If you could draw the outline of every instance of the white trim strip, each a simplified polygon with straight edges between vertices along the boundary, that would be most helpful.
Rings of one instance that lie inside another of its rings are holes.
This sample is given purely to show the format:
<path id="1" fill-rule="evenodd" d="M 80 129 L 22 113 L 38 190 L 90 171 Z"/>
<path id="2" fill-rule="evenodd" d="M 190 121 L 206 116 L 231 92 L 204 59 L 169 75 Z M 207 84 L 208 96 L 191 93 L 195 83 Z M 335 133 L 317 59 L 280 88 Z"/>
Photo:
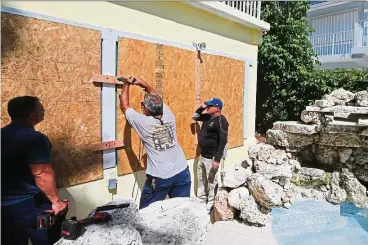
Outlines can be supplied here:
<path id="1" fill-rule="evenodd" d="M 115 84 L 110 84 L 102 83 L 101 102 L 101 116 L 102 142 L 116 140 L 116 129 L 117 125 L 116 118 L 116 93 Z M 102 69 L 101 73 L 104 75 L 109 75 L 116 76 L 117 64 L 116 59 L 117 47 L 117 43 L 118 37 L 115 33 L 110 30 L 102 30 Z M 103 168 L 106 169 L 115 167 L 117 162 L 116 149 L 103 150 Z"/>

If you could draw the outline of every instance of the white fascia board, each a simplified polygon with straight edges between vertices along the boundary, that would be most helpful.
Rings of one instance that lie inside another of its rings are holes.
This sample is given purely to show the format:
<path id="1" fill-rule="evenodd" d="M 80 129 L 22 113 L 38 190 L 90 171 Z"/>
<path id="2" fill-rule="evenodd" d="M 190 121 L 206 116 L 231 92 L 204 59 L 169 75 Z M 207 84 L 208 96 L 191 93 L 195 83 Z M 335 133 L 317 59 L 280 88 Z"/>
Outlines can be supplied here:
<path id="1" fill-rule="evenodd" d="M 250 15 L 242 12 L 223 3 L 215 1 L 211 2 L 197 1 L 192 2 L 183 2 L 192 6 L 217 15 L 227 19 L 241 24 L 262 31 L 270 31 L 270 24 L 257 18 Z"/>

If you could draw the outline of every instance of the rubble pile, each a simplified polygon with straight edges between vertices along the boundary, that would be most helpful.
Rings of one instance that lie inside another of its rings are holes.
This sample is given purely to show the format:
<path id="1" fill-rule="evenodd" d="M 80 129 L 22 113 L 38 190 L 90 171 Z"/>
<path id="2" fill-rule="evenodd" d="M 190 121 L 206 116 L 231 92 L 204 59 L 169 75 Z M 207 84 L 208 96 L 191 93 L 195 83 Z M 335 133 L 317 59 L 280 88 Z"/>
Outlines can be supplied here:
<path id="1" fill-rule="evenodd" d="M 305 111 L 301 112 L 301 121 L 275 122 L 272 129 L 268 130 L 266 134 L 267 144 L 259 143 L 249 148 L 249 155 L 250 161 L 239 164 L 233 169 L 224 169 L 221 173 L 222 186 L 216 196 L 214 210 L 216 221 L 237 219 L 249 224 L 263 226 L 271 219 L 271 208 L 282 206 L 286 208 L 290 207 L 297 197 L 325 200 L 334 204 L 345 202 L 351 202 L 361 208 L 368 208 L 367 188 L 362 184 L 368 184 L 368 91 L 362 91 L 354 94 L 343 89 L 338 89 L 316 101 L 313 106 L 307 106 Z"/>

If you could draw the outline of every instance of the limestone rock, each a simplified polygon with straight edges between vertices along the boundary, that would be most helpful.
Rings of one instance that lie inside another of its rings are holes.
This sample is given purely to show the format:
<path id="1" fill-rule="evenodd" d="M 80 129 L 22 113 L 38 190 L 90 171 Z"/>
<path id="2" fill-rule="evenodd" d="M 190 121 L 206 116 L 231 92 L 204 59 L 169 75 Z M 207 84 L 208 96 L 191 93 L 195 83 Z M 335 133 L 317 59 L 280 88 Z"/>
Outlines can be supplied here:
<path id="1" fill-rule="evenodd" d="M 335 148 L 328 146 L 319 145 L 316 152 L 316 158 L 318 162 L 325 165 L 329 165 L 336 166 L 339 161 L 339 156 L 337 151 Z"/>
<path id="2" fill-rule="evenodd" d="M 250 158 L 254 161 L 260 161 L 265 162 L 271 164 L 276 164 L 280 165 L 288 163 L 289 159 L 286 152 L 284 150 L 276 149 L 271 145 L 265 144 L 261 143 L 263 144 L 257 144 L 249 147 L 249 154 Z"/>
<path id="3" fill-rule="evenodd" d="M 312 187 L 318 187 L 324 185 L 328 185 L 330 180 L 331 176 L 329 173 L 325 173 L 325 171 L 319 169 L 302 167 L 300 171 L 298 173 L 294 173 L 292 179 L 291 178 L 292 183 L 293 183 L 299 186 Z"/>
<path id="4" fill-rule="evenodd" d="M 230 205 L 231 206 L 239 210 L 240 210 L 240 204 L 242 200 L 246 198 L 250 195 L 249 190 L 245 187 L 241 187 L 236 189 L 231 190 L 228 196 L 228 201 Z"/>
<path id="5" fill-rule="evenodd" d="M 348 148 L 339 148 L 338 151 L 339 156 L 340 160 L 341 163 L 345 163 L 350 157 L 352 153 L 352 149 Z"/>
<path id="6" fill-rule="evenodd" d="M 261 174 L 257 173 L 252 175 L 252 176 L 248 178 L 248 186 L 249 190 L 252 195 L 260 205 L 270 208 L 275 207 L 281 206 L 282 202 L 281 197 L 282 199 L 283 190 L 281 186 L 275 183 L 268 179 L 264 176 Z"/>
<path id="7" fill-rule="evenodd" d="M 305 110 L 301 112 L 301 121 L 308 124 L 314 124 L 319 125 L 321 124 L 322 114 L 318 112 Z"/>
<path id="8" fill-rule="evenodd" d="M 240 205 L 240 218 L 244 220 L 247 223 L 249 223 L 253 225 L 265 226 L 271 219 L 271 217 L 270 210 L 263 207 L 257 204 L 253 196 L 248 196 L 247 198 L 243 199 Z"/>
<path id="9" fill-rule="evenodd" d="M 298 197 L 299 195 L 303 198 L 308 198 L 316 200 L 326 200 L 326 197 L 324 193 L 323 192 L 316 189 L 303 187 L 299 187 L 297 188 L 298 192 Z"/>
<path id="10" fill-rule="evenodd" d="M 341 88 L 333 91 L 328 95 L 322 96 L 324 97 L 322 98 L 333 102 L 338 105 L 346 105 L 344 104 L 354 99 L 354 94 L 351 92 L 344 90 L 346 89 Z"/>
<path id="11" fill-rule="evenodd" d="M 272 155 L 275 150 L 275 148 L 271 145 L 263 143 L 258 144 L 252 145 L 249 148 L 248 152 L 250 159 L 255 160 L 265 161 L 266 162 L 271 155 Z"/>
<path id="12" fill-rule="evenodd" d="M 364 90 L 364 91 L 357 92 L 355 95 L 355 99 L 358 106 L 368 107 L 368 90 Z"/>
<path id="13" fill-rule="evenodd" d="M 329 100 L 316 100 L 315 102 L 315 106 L 317 106 L 323 108 L 333 106 L 336 104 L 333 101 Z"/>
<path id="14" fill-rule="evenodd" d="M 283 183 L 287 180 L 285 179 L 290 179 L 292 176 L 292 166 L 288 164 L 279 165 L 269 164 L 266 163 L 261 161 L 255 161 L 254 165 L 255 167 L 255 171 L 263 175 L 268 179 L 273 180 L 277 180 L 277 183 L 281 181 Z"/>
<path id="15" fill-rule="evenodd" d="M 76 240 L 69 240 L 61 239 L 54 245 L 100 245 L 105 244 L 124 245 L 128 244 L 135 245 L 143 245 L 141 237 L 139 233 L 132 225 L 128 224 L 113 225 L 107 224 L 100 224 L 98 225 L 91 225 L 87 227 L 85 233 L 80 237 Z"/>
<path id="16" fill-rule="evenodd" d="M 335 106 L 324 108 L 320 111 L 323 113 L 329 112 L 338 113 L 351 113 L 356 114 L 367 115 L 368 113 L 368 109 L 367 107 L 363 107 L 347 106 L 338 105 L 336 106 Z"/>
<path id="17" fill-rule="evenodd" d="M 205 205 L 201 204 L 197 198 L 173 198 L 162 201 L 155 202 L 146 208 L 140 210 L 140 218 L 135 226 L 141 235 L 143 244 L 155 244 L 170 245 L 174 244 L 199 245 L 203 244 L 206 233 L 210 225 L 210 219 Z"/>
<path id="18" fill-rule="evenodd" d="M 289 184 L 284 186 L 284 191 L 282 195 L 282 199 L 283 205 L 285 208 L 289 208 L 291 205 L 295 200 L 298 192 L 296 187 L 292 184 Z"/>
<path id="19" fill-rule="evenodd" d="M 351 133 L 321 133 L 319 144 L 322 145 L 332 146 L 345 147 L 360 147 L 361 145 L 361 141 L 358 135 Z"/>
<path id="20" fill-rule="evenodd" d="M 344 168 L 342 170 L 341 177 L 343 182 L 343 187 L 347 193 L 347 201 L 353 202 L 357 207 L 364 208 L 368 208 L 368 199 L 366 195 L 367 190 L 366 187 L 361 184 L 348 169 Z"/>
<path id="21" fill-rule="evenodd" d="M 365 126 L 361 126 L 356 124 L 356 122 L 341 121 L 337 120 L 333 120 L 333 122 L 329 123 L 328 124 L 324 126 L 324 132 L 329 133 L 355 133 L 355 134 L 359 133 L 363 130 Z"/>
<path id="22" fill-rule="evenodd" d="M 361 149 L 356 149 L 358 150 L 355 150 L 353 154 L 352 153 L 354 160 L 352 166 L 353 172 L 356 178 L 357 178 L 362 181 L 367 182 L 368 182 L 368 152 Z"/>
<path id="23" fill-rule="evenodd" d="M 301 165 L 299 161 L 298 160 L 294 160 L 292 158 L 289 162 L 290 166 L 291 166 L 292 170 L 299 170 L 301 169 Z"/>
<path id="24" fill-rule="evenodd" d="M 282 146 L 282 147 L 291 148 L 301 147 L 313 144 L 315 138 L 311 135 L 295 134 L 286 132 L 279 130 L 272 130 L 272 129 L 267 131 L 266 136 L 267 142 L 273 145 Z"/>
<path id="25" fill-rule="evenodd" d="M 214 203 L 214 210 L 213 208 L 214 213 L 215 221 L 219 221 L 234 220 L 235 210 L 232 206 L 229 205 L 228 198 L 229 194 L 225 188 L 219 188 L 219 189 L 216 195 Z"/>
<path id="26" fill-rule="evenodd" d="M 339 172 L 333 172 L 332 175 L 331 183 L 330 184 L 331 188 L 328 194 L 326 199 L 331 203 L 335 204 L 339 204 L 345 201 L 347 197 L 347 193 L 346 192 L 340 185 L 341 185 L 341 181 Z"/>
<path id="27" fill-rule="evenodd" d="M 252 173 L 251 169 L 245 169 L 239 166 L 234 167 L 236 168 L 231 168 L 222 170 L 220 175 L 223 187 L 233 188 L 237 188 L 245 184 L 248 178 Z"/>
<path id="28" fill-rule="evenodd" d="M 300 134 L 304 134 L 309 135 L 314 134 L 319 132 L 319 127 L 316 125 L 311 125 L 305 124 L 295 121 L 286 121 L 282 122 L 278 121 L 280 122 L 275 122 L 273 125 L 273 129 L 276 130 L 280 130 L 286 132 Z"/>

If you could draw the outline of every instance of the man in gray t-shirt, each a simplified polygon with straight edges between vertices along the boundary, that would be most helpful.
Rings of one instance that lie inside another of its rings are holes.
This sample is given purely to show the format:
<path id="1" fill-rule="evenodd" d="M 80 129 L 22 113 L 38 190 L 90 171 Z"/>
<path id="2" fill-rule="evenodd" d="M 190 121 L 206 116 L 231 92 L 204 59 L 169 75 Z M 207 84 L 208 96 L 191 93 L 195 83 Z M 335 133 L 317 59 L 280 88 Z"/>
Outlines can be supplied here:
<path id="1" fill-rule="evenodd" d="M 146 171 L 147 177 L 141 196 L 140 205 L 141 209 L 156 201 L 164 200 L 168 194 L 170 197 L 190 197 L 191 179 L 189 170 L 184 153 L 178 142 L 176 132 L 176 124 L 175 117 L 170 109 L 163 103 L 162 98 L 158 95 L 154 89 L 141 79 L 131 77 L 125 80 L 120 97 L 120 108 L 124 113 L 127 120 L 138 134 L 142 141 L 148 158 Z M 145 89 L 147 93 L 144 98 L 144 101 L 141 103 L 143 114 L 139 113 L 129 106 L 129 89 L 130 85 L 135 85 Z"/>

